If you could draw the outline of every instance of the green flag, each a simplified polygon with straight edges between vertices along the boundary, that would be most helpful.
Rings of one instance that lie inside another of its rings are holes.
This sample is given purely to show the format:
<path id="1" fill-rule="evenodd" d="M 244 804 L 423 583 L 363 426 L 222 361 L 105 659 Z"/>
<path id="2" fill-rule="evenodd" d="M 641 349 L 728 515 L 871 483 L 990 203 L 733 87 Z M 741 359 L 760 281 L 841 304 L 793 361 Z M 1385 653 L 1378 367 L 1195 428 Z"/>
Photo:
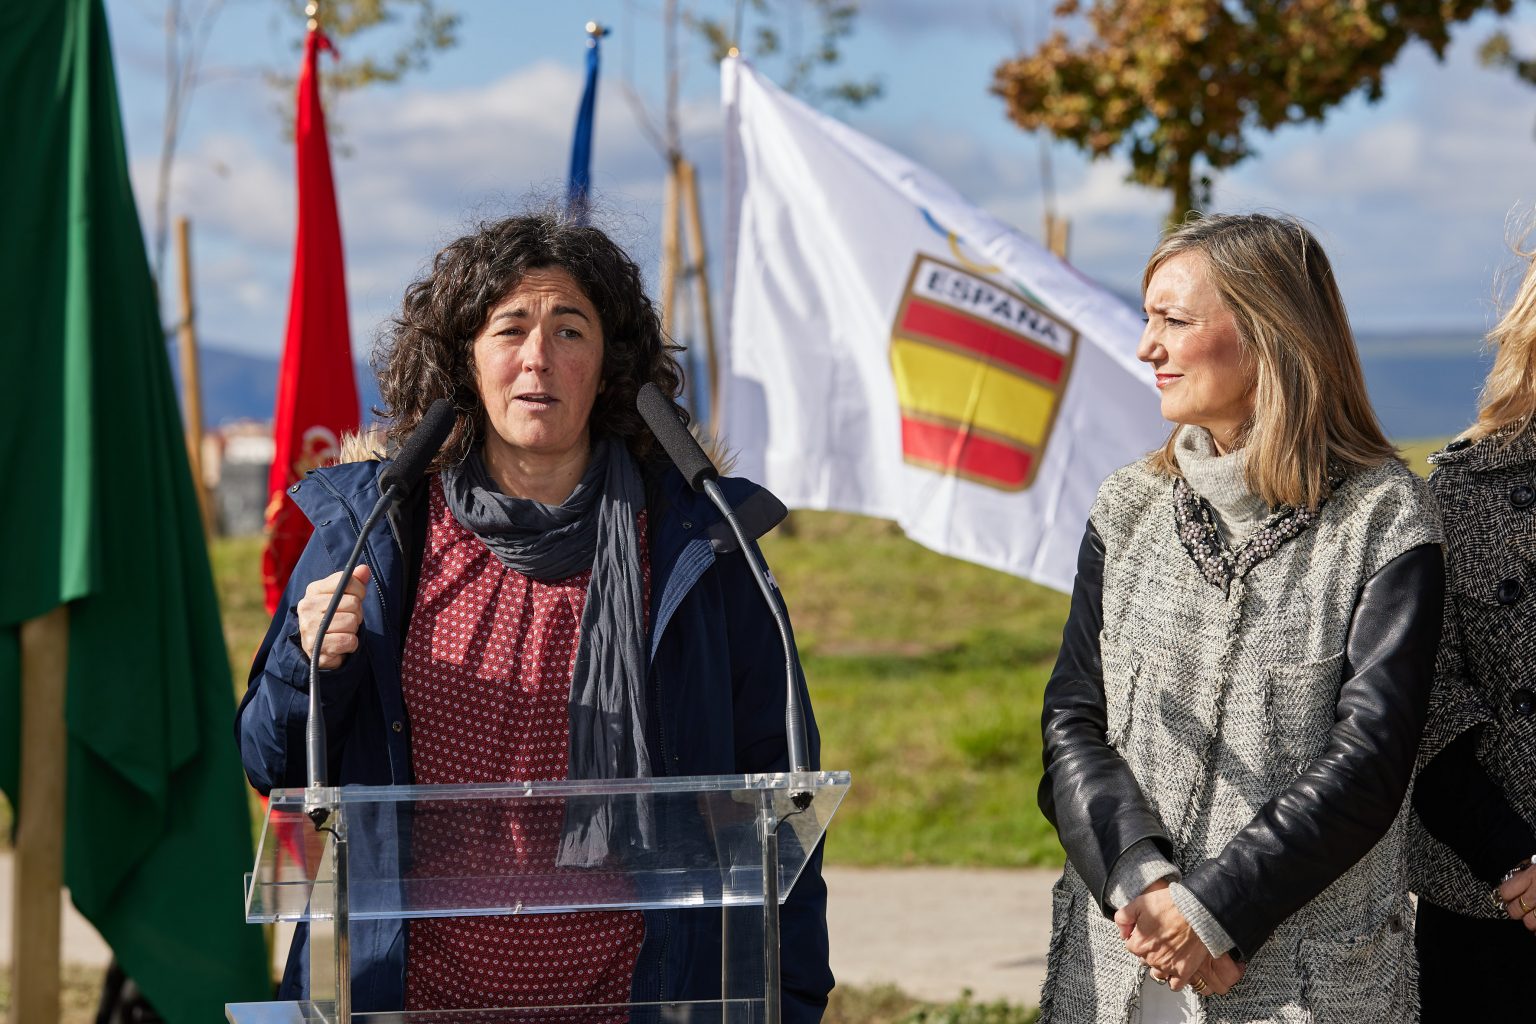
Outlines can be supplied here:
<path id="1" fill-rule="evenodd" d="M 98 929 L 156 1008 L 173 1024 L 222 1020 L 224 1002 L 271 998 L 261 930 L 244 923 L 240 882 L 252 859 L 247 804 L 232 737 L 233 695 L 221 626 L 144 244 L 130 186 L 108 32 L 101 0 L 0 4 L 0 117 L 7 156 L 0 164 L 0 398 L 0 777 L 0 787 L 16 799 L 18 758 L 19 624 L 65 602 L 69 605 L 65 881 L 78 908 Z"/>

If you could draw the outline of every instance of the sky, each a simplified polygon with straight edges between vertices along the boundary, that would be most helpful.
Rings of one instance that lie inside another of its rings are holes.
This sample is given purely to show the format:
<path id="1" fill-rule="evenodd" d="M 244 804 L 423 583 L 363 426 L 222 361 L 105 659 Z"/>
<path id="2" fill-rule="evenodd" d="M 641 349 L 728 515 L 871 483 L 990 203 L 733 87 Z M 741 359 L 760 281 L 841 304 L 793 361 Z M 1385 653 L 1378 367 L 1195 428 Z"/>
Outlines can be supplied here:
<path id="1" fill-rule="evenodd" d="M 424 272 L 436 250 L 480 219 L 504 215 L 562 194 L 582 79 L 586 20 L 608 24 L 593 168 L 600 222 L 657 278 L 664 165 L 638 117 L 636 99 L 657 120 L 663 83 L 660 0 L 438 0 L 460 14 L 459 43 L 401 82 L 347 95 L 331 112 L 354 352 L 363 359 L 409 283 Z M 1362 333 L 1409 332 L 1477 339 L 1496 319 L 1500 290 L 1520 268 L 1510 249 L 1536 205 L 1536 89 L 1478 63 L 1475 50 L 1500 21 L 1482 16 L 1458 29 L 1442 64 L 1423 46 L 1410 47 L 1386 76 L 1382 102 L 1352 99 L 1320 126 L 1296 126 L 1256 139 L 1257 157 L 1217 178 L 1213 210 L 1285 211 L 1309 222 L 1332 257 L 1353 321 Z M 1073 149 L 1018 130 L 988 88 L 996 64 L 1039 40 L 1051 25 L 1051 0 L 866 0 L 833 78 L 879 79 L 885 94 L 864 107 L 828 111 L 947 178 L 961 193 L 1031 236 L 1041 235 L 1044 155 L 1048 154 L 1060 211 L 1072 221 L 1071 262 L 1121 294 L 1134 295 L 1167 208 L 1166 194 L 1126 183 L 1124 160 L 1089 161 Z M 204 81 L 194 93 L 173 178 L 171 209 L 191 218 L 200 335 L 207 345 L 274 357 L 281 350 L 292 264 L 295 206 L 292 144 L 284 138 L 282 97 L 262 72 L 297 72 L 302 24 L 283 0 L 224 0 L 210 37 Z M 164 119 L 163 0 L 107 0 L 136 196 L 148 235 Z M 685 35 L 681 117 L 684 152 L 697 164 L 712 260 L 721 243 L 719 76 L 701 42 Z M 1536 11 L 1526 4 L 1507 26 L 1525 50 L 1536 50 Z M 730 0 L 693 0 L 692 8 L 728 20 Z M 359 38 L 348 43 L 349 56 L 376 48 Z M 783 66 L 762 62 L 771 77 Z"/>

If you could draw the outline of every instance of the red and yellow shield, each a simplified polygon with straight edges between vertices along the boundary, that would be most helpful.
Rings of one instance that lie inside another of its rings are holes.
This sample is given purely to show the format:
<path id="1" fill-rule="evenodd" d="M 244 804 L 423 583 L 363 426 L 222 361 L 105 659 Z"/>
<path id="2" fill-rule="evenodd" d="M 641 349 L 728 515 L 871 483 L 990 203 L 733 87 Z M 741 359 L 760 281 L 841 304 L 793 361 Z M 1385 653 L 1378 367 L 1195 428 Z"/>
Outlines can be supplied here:
<path id="1" fill-rule="evenodd" d="M 901 411 L 904 461 L 1006 491 L 1021 491 L 1030 487 L 1045 452 L 1076 349 L 1077 332 L 1021 294 L 963 268 L 920 254 L 915 260 L 892 330 L 891 360 Z"/>

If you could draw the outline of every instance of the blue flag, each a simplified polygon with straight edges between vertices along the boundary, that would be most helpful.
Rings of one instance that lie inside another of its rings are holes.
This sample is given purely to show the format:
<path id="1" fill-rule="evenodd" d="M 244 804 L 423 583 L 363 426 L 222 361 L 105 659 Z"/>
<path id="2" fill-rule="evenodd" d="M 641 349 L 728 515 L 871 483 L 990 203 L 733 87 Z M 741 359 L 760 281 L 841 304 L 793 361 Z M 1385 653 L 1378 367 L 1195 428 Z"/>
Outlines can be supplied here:
<path id="1" fill-rule="evenodd" d="M 567 192 L 567 209 L 570 216 L 579 223 L 586 224 L 588 214 L 593 128 L 600 57 L 600 38 L 605 32 L 600 27 L 588 33 L 585 87 L 579 109 L 572 149 Z"/>

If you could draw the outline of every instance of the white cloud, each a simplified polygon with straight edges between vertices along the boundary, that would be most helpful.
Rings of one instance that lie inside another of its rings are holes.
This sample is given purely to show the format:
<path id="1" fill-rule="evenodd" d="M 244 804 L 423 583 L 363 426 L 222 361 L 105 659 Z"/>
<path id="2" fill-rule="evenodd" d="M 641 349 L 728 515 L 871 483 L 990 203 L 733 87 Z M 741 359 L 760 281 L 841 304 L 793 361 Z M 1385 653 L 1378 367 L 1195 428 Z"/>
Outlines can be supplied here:
<path id="1" fill-rule="evenodd" d="M 340 110 L 332 163 L 341 215 L 355 351 L 367 352 L 378 325 L 391 314 L 406 284 L 424 269 L 433 251 L 477 219 L 502 215 L 520 208 L 526 199 L 557 199 L 563 192 L 581 78 L 574 70 L 543 62 L 526 67 L 480 87 L 397 92 L 382 88 L 350 98 Z M 276 136 L 215 130 L 192 141 L 178 161 L 173 194 L 174 210 L 191 216 L 196 234 L 197 282 L 204 336 L 249 350 L 275 353 L 279 349 L 286 310 L 296 213 L 292 146 Z M 616 236 L 632 235 L 643 256 L 662 201 L 662 164 L 622 96 L 610 89 L 599 104 L 594 164 L 600 209 L 617 227 Z M 707 176 L 718 174 L 720 115 L 714 102 L 697 101 L 684 105 L 681 122 Z M 136 161 L 133 178 L 147 225 L 156 170 L 153 158 Z"/>
<path id="2" fill-rule="evenodd" d="M 860 6 L 859 17 L 863 24 L 881 27 L 893 32 L 914 35 L 943 31 L 966 33 L 994 33 L 1001 27 L 1025 20 L 1030 28 L 1053 24 L 1054 20 L 1043 17 L 1044 12 L 1034 10 L 1021 12 L 1019 3 L 1002 0 L 945 0 L 941 3 L 930 0 L 872 0 Z"/>
<path id="3" fill-rule="evenodd" d="M 1160 217 L 1165 215 L 1170 201 L 1165 193 L 1129 184 L 1126 179 L 1130 169 L 1129 161 L 1121 157 L 1079 164 L 1077 179 L 1061 189 L 1058 200 L 1064 211 L 1075 218 Z"/>
<path id="4" fill-rule="evenodd" d="M 1333 258 L 1345 296 L 1357 321 L 1375 328 L 1456 327 L 1479 329 L 1494 315 L 1494 277 L 1507 261 L 1508 217 L 1536 201 L 1536 181 L 1529 172 L 1536 163 L 1536 90 L 1478 64 L 1474 53 L 1483 33 L 1470 31 L 1457 38 L 1442 66 L 1422 48 L 1408 54 L 1387 78 L 1388 101 L 1376 109 L 1360 102 L 1323 128 L 1290 129 L 1264 144 L 1262 155 L 1218 181 L 1218 209 L 1274 208 L 1297 214 L 1313 225 Z"/>

